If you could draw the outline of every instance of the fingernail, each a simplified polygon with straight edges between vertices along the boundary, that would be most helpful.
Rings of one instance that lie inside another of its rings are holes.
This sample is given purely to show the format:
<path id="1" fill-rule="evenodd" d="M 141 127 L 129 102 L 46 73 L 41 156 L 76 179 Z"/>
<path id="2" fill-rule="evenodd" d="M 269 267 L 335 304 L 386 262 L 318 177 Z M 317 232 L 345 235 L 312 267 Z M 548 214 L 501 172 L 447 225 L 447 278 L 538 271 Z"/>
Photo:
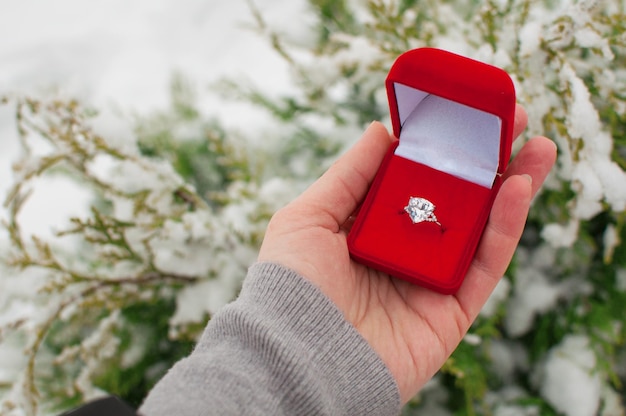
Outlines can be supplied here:
<path id="1" fill-rule="evenodd" d="M 532 186 L 533 179 L 532 181 L 532 177 L 528 174 L 522 174 L 521 176 L 528 180 L 528 181 Z"/>

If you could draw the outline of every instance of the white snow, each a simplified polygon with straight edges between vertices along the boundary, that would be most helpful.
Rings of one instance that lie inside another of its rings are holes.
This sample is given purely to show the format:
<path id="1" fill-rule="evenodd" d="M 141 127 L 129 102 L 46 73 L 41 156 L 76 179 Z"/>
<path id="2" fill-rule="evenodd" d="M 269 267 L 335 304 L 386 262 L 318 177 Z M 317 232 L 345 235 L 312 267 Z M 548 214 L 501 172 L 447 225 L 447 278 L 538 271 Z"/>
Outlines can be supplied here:
<path id="1" fill-rule="evenodd" d="M 541 235 L 546 241 L 554 247 L 572 247 L 578 236 L 578 230 L 580 225 L 579 220 L 573 219 L 564 225 L 554 223 L 545 225 Z"/>
<path id="2" fill-rule="evenodd" d="M 520 42 L 520 56 L 526 56 L 530 55 L 536 51 L 539 47 L 541 42 L 541 25 L 539 21 L 533 20 L 529 20 L 521 29 L 519 34 Z"/>
<path id="3" fill-rule="evenodd" d="M 571 295 L 577 291 L 584 291 L 584 286 L 572 281 L 555 281 L 550 277 L 553 269 L 552 260 L 555 256 L 555 249 L 549 245 L 545 244 L 533 250 L 523 249 L 518 249 L 518 261 L 526 266 L 517 271 L 511 294 L 506 303 L 504 323 L 507 334 L 514 338 L 521 336 L 530 331 L 537 316 L 548 311 L 554 307 L 559 299 Z M 571 289 L 576 286 L 576 290 Z"/>
<path id="4" fill-rule="evenodd" d="M 540 383 L 540 389 L 543 397 L 557 410 L 567 416 L 586 416 L 596 414 L 600 403 L 601 383 L 599 375 L 595 372 L 596 360 L 595 354 L 591 349 L 587 337 L 580 335 L 568 335 L 562 342 L 551 350 L 543 367 L 543 376 Z"/>
<path id="5" fill-rule="evenodd" d="M 550 310 L 555 304 L 560 294 L 559 287 L 549 282 L 547 277 L 544 272 L 536 268 L 528 267 L 518 271 L 516 278 L 515 289 L 512 297 L 507 306 L 505 321 L 505 326 L 508 334 L 513 337 L 521 336 L 530 330 L 537 314 Z"/>
<path id="6" fill-rule="evenodd" d="M 621 240 L 617 229 L 613 224 L 609 224 L 605 230 L 603 236 L 603 240 L 604 250 L 603 257 L 605 262 L 608 263 L 612 262 L 613 254 L 615 249 L 621 244 Z"/>

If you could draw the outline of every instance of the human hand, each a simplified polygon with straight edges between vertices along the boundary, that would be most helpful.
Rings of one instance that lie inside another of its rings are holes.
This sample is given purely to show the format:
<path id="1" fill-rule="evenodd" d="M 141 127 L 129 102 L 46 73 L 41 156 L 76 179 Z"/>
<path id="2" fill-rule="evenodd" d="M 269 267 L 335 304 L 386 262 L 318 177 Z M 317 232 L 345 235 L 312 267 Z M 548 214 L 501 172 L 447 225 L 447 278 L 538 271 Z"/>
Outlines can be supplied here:
<path id="1" fill-rule="evenodd" d="M 545 179 L 556 158 L 556 146 L 545 137 L 536 137 L 526 143 L 508 167 L 479 246 L 463 283 L 456 295 L 443 295 L 374 270 L 352 260 L 348 251 L 346 238 L 353 221 L 352 216 L 362 202 L 390 144 L 395 140 L 380 123 L 373 123 L 366 131 L 360 141 L 334 164 L 326 173 L 298 198 L 275 214 L 270 222 L 259 255 L 259 261 L 273 261 L 294 270 L 315 284 L 333 301 L 384 361 L 397 381 L 402 401 L 406 402 L 437 372 L 462 339 L 508 266 L 523 230 L 531 200 Z M 514 133 L 517 137 L 526 126 L 527 115 L 519 106 L 516 112 Z"/>

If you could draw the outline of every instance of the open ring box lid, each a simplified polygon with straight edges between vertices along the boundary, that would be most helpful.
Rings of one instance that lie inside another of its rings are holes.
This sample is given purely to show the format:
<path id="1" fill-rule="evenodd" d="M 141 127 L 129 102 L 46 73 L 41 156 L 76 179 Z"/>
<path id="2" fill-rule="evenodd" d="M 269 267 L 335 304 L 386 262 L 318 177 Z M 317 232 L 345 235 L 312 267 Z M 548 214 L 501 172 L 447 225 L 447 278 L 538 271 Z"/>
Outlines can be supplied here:
<path id="1" fill-rule="evenodd" d="M 392 145 L 377 173 L 348 237 L 349 250 L 354 259 L 366 265 L 394 276 L 446 294 L 455 293 L 460 286 L 473 258 L 511 154 L 515 106 L 515 91 L 510 77 L 501 69 L 438 49 L 422 48 L 409 51 L 399 57 L 390 70 L 386 82 L 394 134 L 400 139 Z M 414 224 L 405 210 L 411 196 L 424 198 L 436 205 L 434 213 L 439 223 L 425 221 Z"/>

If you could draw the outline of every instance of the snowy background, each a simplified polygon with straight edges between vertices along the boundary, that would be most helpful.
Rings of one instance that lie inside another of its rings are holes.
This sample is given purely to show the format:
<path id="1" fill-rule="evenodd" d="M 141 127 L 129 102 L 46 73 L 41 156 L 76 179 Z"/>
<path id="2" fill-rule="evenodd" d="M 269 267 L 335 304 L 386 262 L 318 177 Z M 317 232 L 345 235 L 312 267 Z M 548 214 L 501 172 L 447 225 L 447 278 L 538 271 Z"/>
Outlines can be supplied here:
<path id="1" fill-rule="evenodd" d="M 603 353 L 622 343 L 623 313 L 626 273 L 622 263 L 613 265 L 619 286 L 614 292 L 606 279 L 589 280 L 588 267 L 593 258 L 611 259 L 610 250 L 620 245 L 613 218 L 625 209 L 625 173 L 611 159 L 612 138 L 593 103 L 610 103 L 623 118 L 625 103 L 609 93 L 624 87 L 623 68 L 615 68 L 614 62 L 623 63 L 623 54 L 615 60 L 608 45 L 610 29 L 599 16 L 602 2 L 561 0 L 548 13 L 543 2 L 528 2 L 531 17 L 518 32 L 507 29 L 519 23 L 515 13 L 503 13 L 502 31 L 493 52 L 476 29 L 481 22 L 462 20 L 452 4 L 441 4 L 443 25 L 423 26 L 439 41 L 435 46 L 446 47 L 504 67 L 518 61 L 519 92 L 531 116 L 531 130 L 544 133 L 542 122 L 550 114 L 553 135 L 561 150 L 561 160 L 553 180 L 552 191 L 555 195 L 562 184 L 574 183 L 573 194 L 554 199 L 548 210 L 535 213 L 537 222 L 550 222 L 541 231 L 546 243 L 529 244 L 518 252 L 519 269 L 515 280 L 503 279 L 490 308 L 483 311 L 489 318 L 502 305 L 505 338 L 494 340 L 490 352 L 494 367 L 490 373 L 502 379 L 504 387 L 487 395 L 498 416 L 540 414 L 531 402 L 540 396 L 565 415 L 594 415 L 602 399 L 604 415 L 623 415 L 623 388 L 617 392 L 604 369 L 612 366 L 616 356 Z M 246 0 L 217 1 L 167 0 L 92 0 L 88 1 L 0 0 L 0 94 L 74 97 L 102 112 L 94 127 L 102 136 L 119 139 L 132 138 L 133 115 L 144 115 L 168 107 L 170 79 L 179 72 L 196 86 L 201 112 L 216 115 L 227 129 L 245 130 L 249 138 L 268 121 L 267 115 L 246 104 L 222 101 L 210 88 L 223 77 L 254 83 L 265 92 L 292 92 L 289 69 L 271 48 L 269 41 L 252 30 L 253 20 Z M 91 195 L 64 179 L 47 179 L 39 184 L 20 219 L 25 231 L 42 235 L 62 227 L 68 217 L 84 210 Z M 304 58 L 305 75 L 314 74 L 311 88 L 326 89 L 344 79 L 339 63 L 366 69 L 349 80 L 360 86 L 370 78 L 370 65 L 383 56 L 378 49 L 380 32 L 369 37 L 343 37 L 348 46 L 335 56 Z M 310 43 L 312 17 L 305 1 L 253 0 L 272 30 L 288 34 L 290 42 Z M 0 107 L 0 192 L 4 194 L 12 176 L 10 166 L 19 151 L 12 112 L 6 107 Z M 604 209 L 607 216 L 603 256 L 597 256 L 592 238 L 578 238 L 584 223 Z M 0 343 L 0 382 L 13 379 L 11 369 L 19 370 L 21 346 L 11 350 Z M 407 39 L 419 46 L 420 36 L 413 36 L 415 14 L 407 13 L 400 27 L 392 26 L 399 45 L 405 49 Z M 552 341 L 552 326 L 537 327 L 540 319 L 547 315 L 567 316 L 572 322 L 557 322 L 564 337 Z M 570 223 L 557 222 L 549 215 L 557 201 Z M 544 351 L 533 361 L 529 351 L 535 336 Z M 599 52 L 590 59 L 576 51 L 591 48 Z M 590 92 L 583 79 L 592 75 L 595 89 Z M 331 114 L 343 103 L 319 102 L 338 106 L 323 109 Z M 436 382 L 427 393 L 444 391 Z M 591 304 L 588 312 L 572 307 Z M 446 36 L 437 30 L 451 27 Z M 614 296 L 606 300 L 607 286 Z M 433 401 L 442 395 L 427 394 Z M 623 380 L 626 376 L 622 369 L 617 375 Z M 468 34 L 475 36 L 473 43 L 467 41 Z M 607 3 L 616 10 L 617 1 Z M 532 399 L 526 407 L 521 399 Z M 4 284 L 0 275 L 0 296 Z M 375 79 L 375 89 L 383 84 Z"/>
<path id="2" fill-rule="evenodd" d="M 212 0 L 199 2 L 194 0 L 89 0 L 61 0 L 52 2 L 44 0 L 0 0 L 0 94 L 31 94 L 37 96 L 55 94 L 76 98 L 104 112 L 99 128 L 105 136 L 129 134 L 128 125 L 118 114 L 144 114 L 166 106 L 169 98 L 168 84 L 173 73 L 179 72 L 198 87 L 201 109 L 219 117 L 226 126 L 235 126 L 239 129 L 254 129 L 266 116 L 244 104 L 226 103 L 207 90 L 223 77 L 243 79 L 261 86 L 264 90 L 280 92 L 288 88 L 285 63 L 271 48 L 268 42 L 252 30 L 253 20 L 246 0 Z M 42 185 L 25 211 L 25 230 L 43 233 L 69 215 L 68 209 L 82 209 L 88 196 L 70 184 L 56 183 Z M 292 36 L 307 32 L 305 1 L 255 0 L 255 4 L 272 27 L 287 31 Z M 4 195 L 11 172 L 11 162 L 19 150 L 11 110 L 0 106 L 0 179 L 0 194 Z M 74 200 L 75 204 L 66 204 L 68 198 Z"/>
<path id="3" fill-rule="evenodd" d="M 274 53 L 268 41 L 252 30 L 253 20 L 246 0 L 217 1 L 173 0 L 91 0 L 27 1 L 0 0 L 0 95 L 76 98 L 102 112 L 97 127 L 105 137 L 130 137 L 132 122 L 129 115 L 144 115 L 167 106 L 169 102 L 169 84 L 173 73 L 180 73 L 197 86 L 201 109 L 220 118 L 224 125 L 248 131 L 262 124 L 266 115 L 242 103 L 223 102 L 209 88 L 224 77 L 244 79 L 261 86 L 266 90 L 280 92 L 288 88 L 285 63 Z M 65 225 L 69 217 L 84 212 L 93 195 L 69 180 L 57 177 L 40 180 L 21 216 L 24 232 L 48 236 Z M 10 106 L 0 106 L 0 193 L 3 201 L 12 178 L 11 164 L 16 160 L 20 150 L 13 110 Z M 307 25 L 293 16 L 303 16 L 304 1 L 255 0 L 255 4 L 270 24 L 293 33 L 302 32 Z M 9 381 L 24 363 L 18 349 L 0 343 L 0 379 Z M 6 243 L 6 234 L 2 233 L 1 242 Z"/>

